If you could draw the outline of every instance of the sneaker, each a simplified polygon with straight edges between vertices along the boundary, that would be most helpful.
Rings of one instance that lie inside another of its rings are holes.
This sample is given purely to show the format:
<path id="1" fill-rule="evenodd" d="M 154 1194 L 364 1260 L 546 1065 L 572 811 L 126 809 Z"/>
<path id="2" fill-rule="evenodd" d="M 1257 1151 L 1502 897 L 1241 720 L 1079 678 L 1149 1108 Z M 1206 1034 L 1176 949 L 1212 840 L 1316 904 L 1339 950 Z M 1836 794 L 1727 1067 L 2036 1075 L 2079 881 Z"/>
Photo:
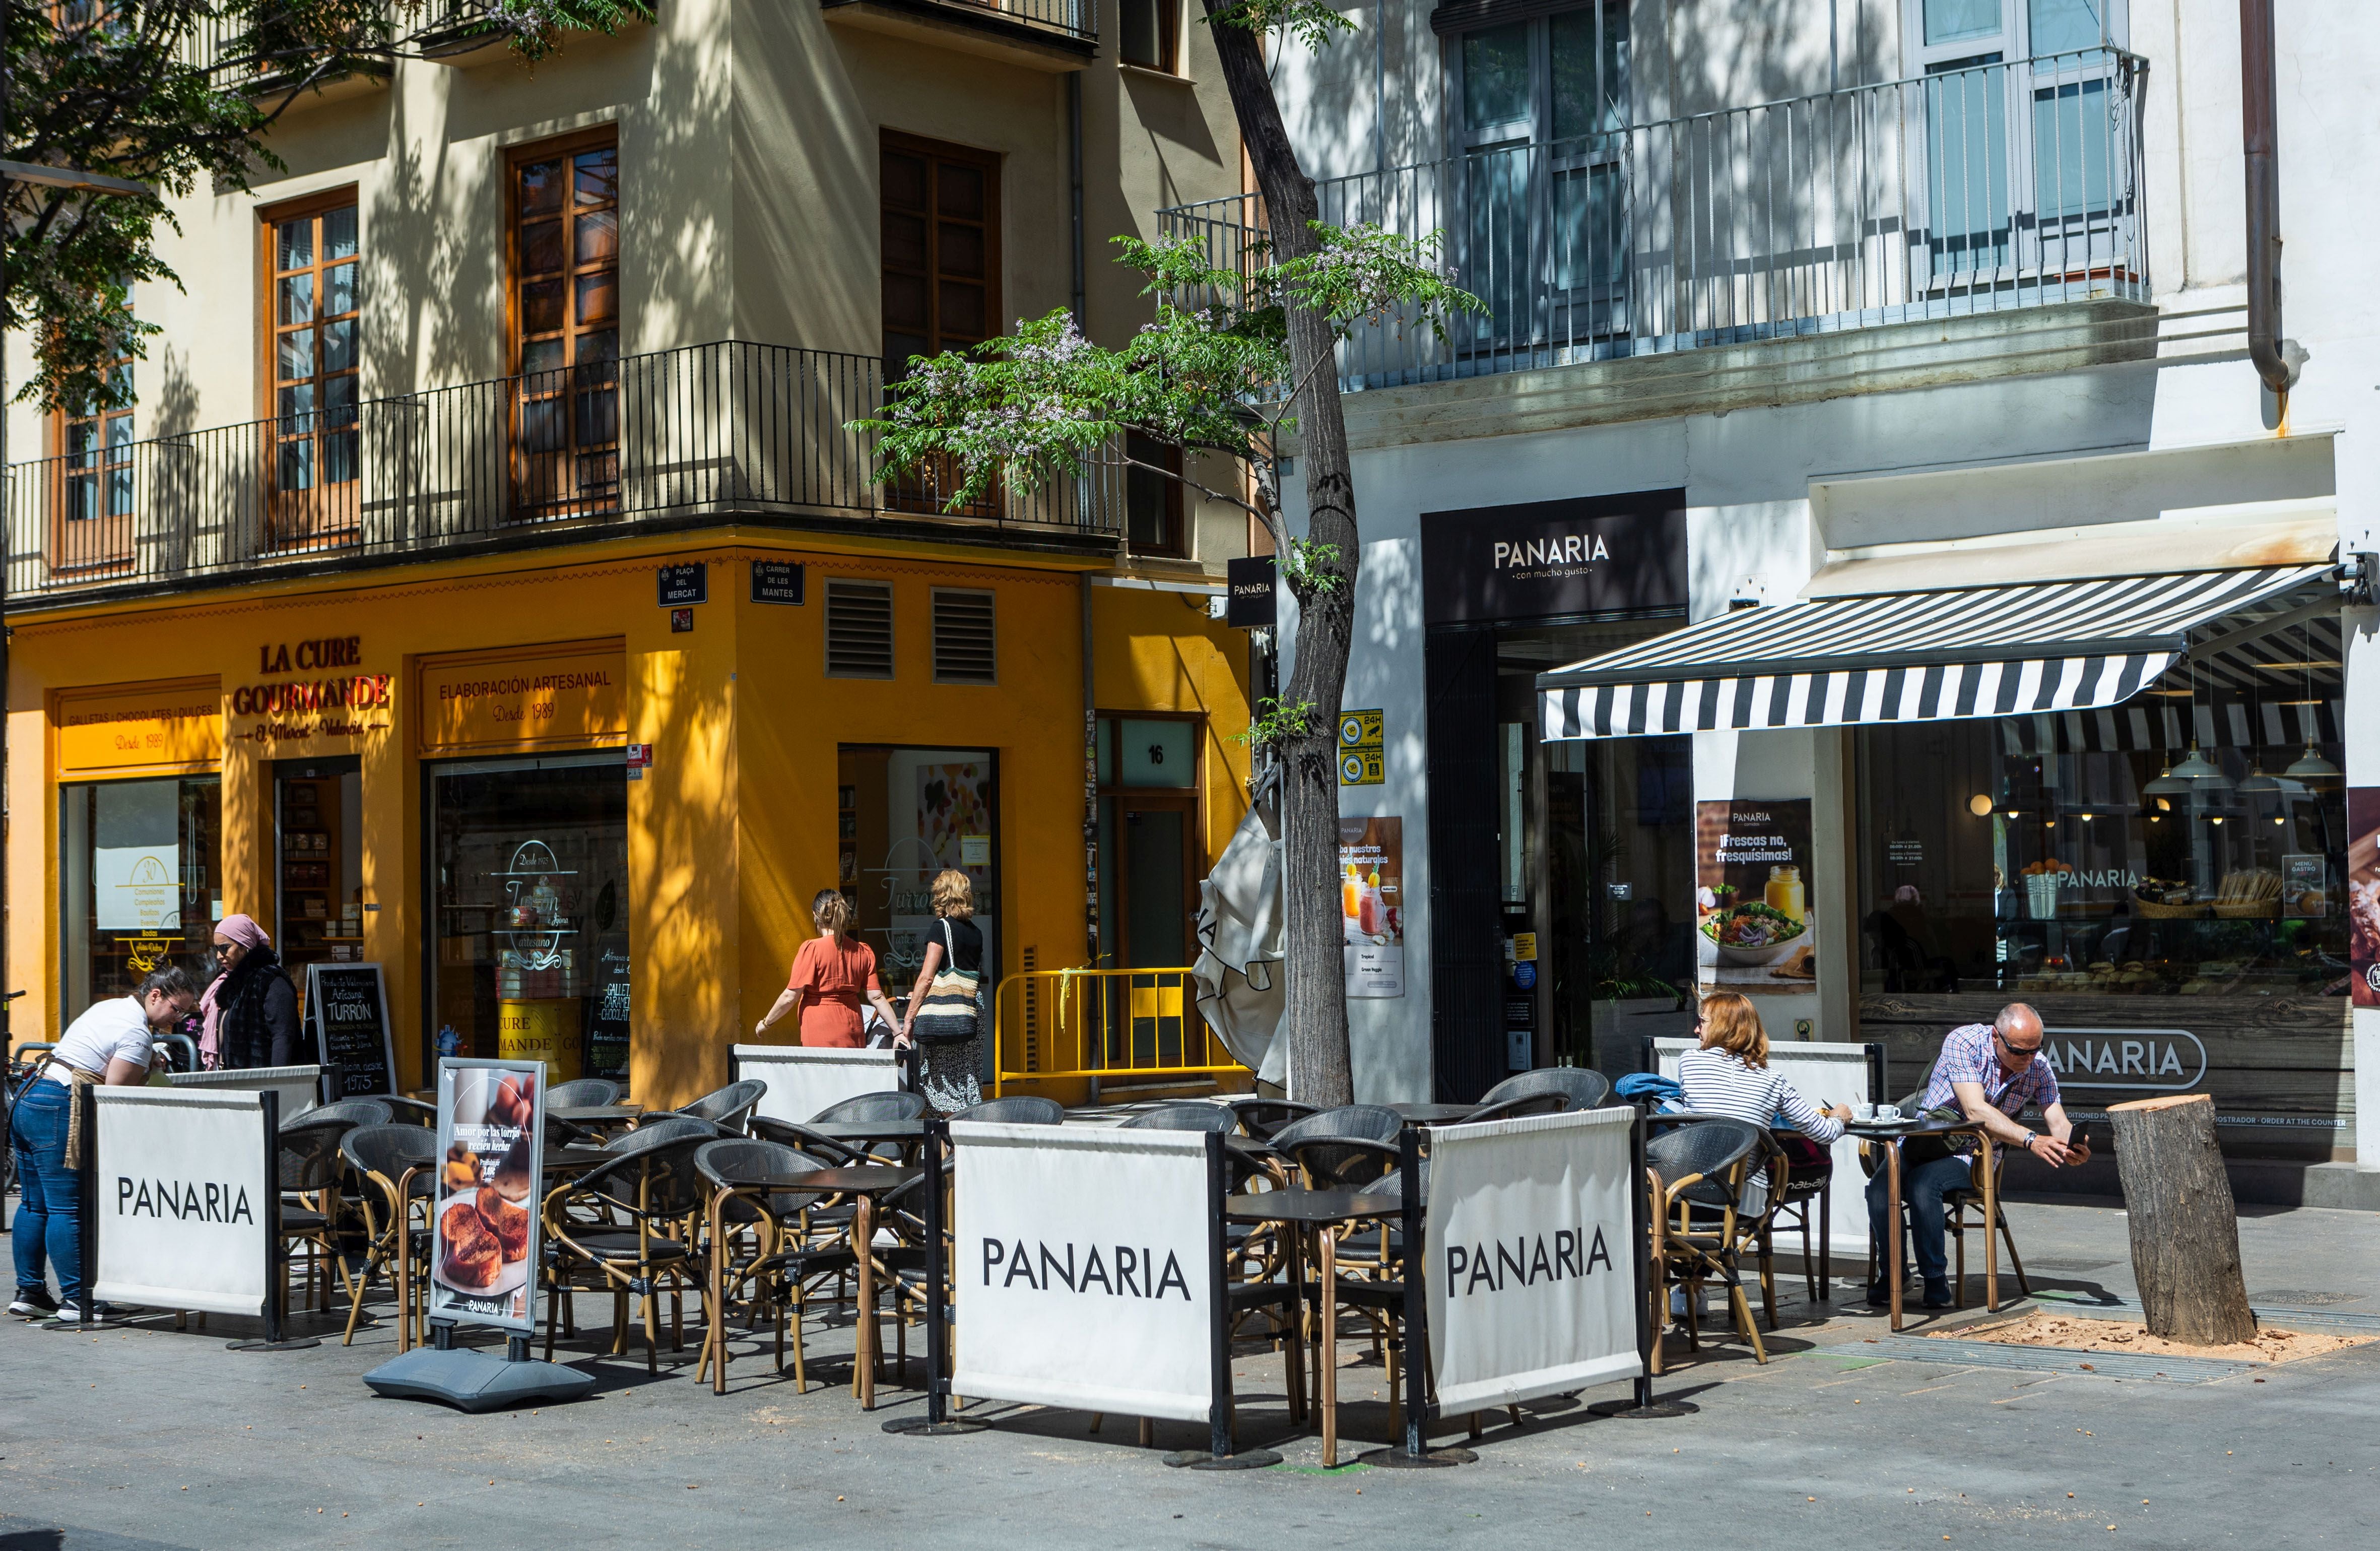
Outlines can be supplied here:
<path id="1" fill-rule="evenodd" d="M 70 1302 L 59 1307 L 51 1318 L 61 1325 L 78 1325 L 83 1322 L 82 1309 L 79 1302 Z M 104 1323 L 120 1319 L 126 1311 L 106 1302 L 94 1302 L 91 1306 L 91 1318 L 94 1323 Z"/>
<path id="2" fill-rule="evenodd" d="M 1922 1307 L 1930 1310 L 1948 1309 L 1953 1307 L 1954 1302 L 1949 1282 L 1946 1278 L 1929 1278 L 1925 1280 Z"/>
<path id="3" fill-rule="evenodd" d="M 38 1319 L 51 1317 L 58 1312 L 57 1301 L 44 1287 L 19 1290 L 7 1312 L 13 1316 Z"/>

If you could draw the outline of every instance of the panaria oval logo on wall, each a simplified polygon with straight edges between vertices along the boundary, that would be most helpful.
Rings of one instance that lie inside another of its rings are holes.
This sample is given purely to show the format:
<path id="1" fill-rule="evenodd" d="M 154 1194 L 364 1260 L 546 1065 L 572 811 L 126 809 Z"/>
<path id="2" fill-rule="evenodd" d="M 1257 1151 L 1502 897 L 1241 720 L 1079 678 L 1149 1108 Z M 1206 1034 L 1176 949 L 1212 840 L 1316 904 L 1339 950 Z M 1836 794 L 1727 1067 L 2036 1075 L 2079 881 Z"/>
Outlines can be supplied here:
<path id="1" fill-rule="evenodd" d="M 2204 1044 L 2190 1031 L 2172 1029 L 2123 1028 L 2046 1029 L 2041 1049 L 2062 1088 L 2183 1091 L 2194 1088 L 2204 1078 L 2206 1060 Z"/>

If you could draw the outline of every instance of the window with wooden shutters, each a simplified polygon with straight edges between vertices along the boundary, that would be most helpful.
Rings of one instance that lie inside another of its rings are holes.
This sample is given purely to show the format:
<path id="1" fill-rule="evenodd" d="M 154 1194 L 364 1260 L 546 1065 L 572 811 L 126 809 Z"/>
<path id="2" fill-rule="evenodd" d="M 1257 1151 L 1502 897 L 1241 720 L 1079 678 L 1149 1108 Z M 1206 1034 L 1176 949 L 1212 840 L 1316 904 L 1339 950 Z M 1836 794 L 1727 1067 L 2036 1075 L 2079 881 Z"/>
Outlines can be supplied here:
<path id="1" fill-rule="evenodd" d="M 310 207 L 280 207 L 265 213 L 269 265 L 267 307 L 271 320 L 272 543 L 280 550 L 345 541 L 358 531 L 359 468 L 360 259 L 358 207 L 351 189 Z"/>
<path id="2" fill-rule="evenodd" d="M 135 360 L 128 354 L 115 363 L 108 376 L 113 403 L 92 399 L 80 413 L 58 412 L 55 430 L 60 487 L 50 524 L 49 562 L 54 570 L 84 572 L 125 567 L 132 558 L 132 522 L 135 500 L 134 439 L 136 434 Z"/>
<path id="3" fill-rule="evenodd" d="M 565 517 L 614 505 L 618 495 L 620 408 L 618 367 L 621 326 L 619 159 L 616 143 L 581 141 L 516 153 L 512 178 L 515 365 L 519 378 L 515 500 L 517 514 L 526 518 Z"/>
<path id="4" fill-rule="evenodd" d="M 939 683 L 990 685 L 997 682 L 993 594 L 988 592 L 934 589 L 931 595 L 934 679 Z"/>
<path id="5" fill-rule="evenodd" d="M 881 307 L 884 367 L 887 382 L 900 380 L 913 358 L 970 348 L 1000 329 L 999 160 L 990 153 L 887 131 L 880 147 Z M 891 504 L 903 510 L 942 512 L 954 472 L 947 462 L 939 460 L 888 489 Z M 967 508 L 967 515 L 993 515 L 996 496 Z"/>
<path id="6" fill-rule="evenodd" d="M 828 677 L 890 678 L 893 677 L 892 589 L 889 582 L 829 578 L 824 584 L 825 671 Z"/>

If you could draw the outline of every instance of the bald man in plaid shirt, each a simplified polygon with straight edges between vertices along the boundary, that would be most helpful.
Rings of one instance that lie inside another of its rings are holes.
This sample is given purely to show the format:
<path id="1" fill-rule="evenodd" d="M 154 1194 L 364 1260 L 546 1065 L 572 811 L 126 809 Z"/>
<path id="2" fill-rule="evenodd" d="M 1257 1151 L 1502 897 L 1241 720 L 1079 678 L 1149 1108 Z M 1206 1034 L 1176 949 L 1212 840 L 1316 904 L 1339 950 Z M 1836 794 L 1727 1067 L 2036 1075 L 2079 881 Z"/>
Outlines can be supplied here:
<path id="1" fill-rule="evenodd" d="M 2064 1111 L 2056 1074 L 2039 1055 L 2045 1035 L 2041 1017 L 2027 1004 L 2010 1004 L 1990 1024 L 1962 1025 L 1947 1035 L 1920 1104 L 1925 1110 L 1954 1107 L 1986 1129 L 1998 1143 L 2021 1148 L 2052 1167 L 2082 1163 L 2090 1154 Z M 1924 1283 L 1924 1308 L 1951 1307 L 1945 1248 L 1946 1197 L 1973 1183 L 1971 1166 L 1977 1142 L 1971 1134 L 1950 1138 L 1945 1154 L 1904 1169 L 1901 1184 L 1915 1256 Z M 1869 1182 L 1868 1200 L 1876 1244 L 1888 1243 L 1889 1191 L 1887 1175 L 1880 1170 Z M 2048 1129 L 2046 1134 L 2031 1130 L 2015 1120 L 2030 1105 L 2038 1106 Z M 1867 1290 L 1871 1305 L 1888 1303 L 1890 1284 L 1879 1281 Z"/>

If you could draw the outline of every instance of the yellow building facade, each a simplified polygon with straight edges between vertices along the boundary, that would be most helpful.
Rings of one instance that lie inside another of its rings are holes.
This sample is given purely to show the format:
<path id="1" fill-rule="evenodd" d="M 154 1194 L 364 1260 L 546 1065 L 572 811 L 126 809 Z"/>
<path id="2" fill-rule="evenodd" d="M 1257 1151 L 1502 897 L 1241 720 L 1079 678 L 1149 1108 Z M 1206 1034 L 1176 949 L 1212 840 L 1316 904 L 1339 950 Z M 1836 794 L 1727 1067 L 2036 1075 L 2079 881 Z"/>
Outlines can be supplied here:
<path id="1" fill-rule="evenodd" d="M 1196 883 L 1245 810 L 1248 640 L 1208 616 L 1228 558 L 1248 548 L 1244 515 L 1109 472 L 1032 490 L 1010 482 L 953 514 L 937 478 L 880 486 L 865 420 L 908 360 L 1070 305 L 1093 338 L 1120 341 L 1149 306 L 1106 245 L 1178 198 L 1239 187 L 1231 115 L 1203 28 L 1101 37 L 1099 10 L 1073 3 L 746 6 L 684 0 L 615 39 L 582 38 L 532 73 L 497 52 L 449 53 L 339 81 L 283 116 L 253 194 L 193 192 L 160 248 L 184 283 L 134 297 L 159 333 L 129 370 L 134 401 L 91 416 L 9 412 L 6 937 L 14 1040 L 41 1041 L 156 963 L 196 964 L 223 913 L 254 915 L 290 965 L 381 965 L 398 1082 L 426 1083 L 441 1050 L 625 1076 L 642 1103 L 675 1105 L 716 1086 L 783 983 L 820 889 L 841 888 L 900 994 L 931 928 L 922 885 L 945 865 L 975 879 L 999 971 L 1190 962 Z M 10 381 L 31 364 L 12 336 Z"/>

